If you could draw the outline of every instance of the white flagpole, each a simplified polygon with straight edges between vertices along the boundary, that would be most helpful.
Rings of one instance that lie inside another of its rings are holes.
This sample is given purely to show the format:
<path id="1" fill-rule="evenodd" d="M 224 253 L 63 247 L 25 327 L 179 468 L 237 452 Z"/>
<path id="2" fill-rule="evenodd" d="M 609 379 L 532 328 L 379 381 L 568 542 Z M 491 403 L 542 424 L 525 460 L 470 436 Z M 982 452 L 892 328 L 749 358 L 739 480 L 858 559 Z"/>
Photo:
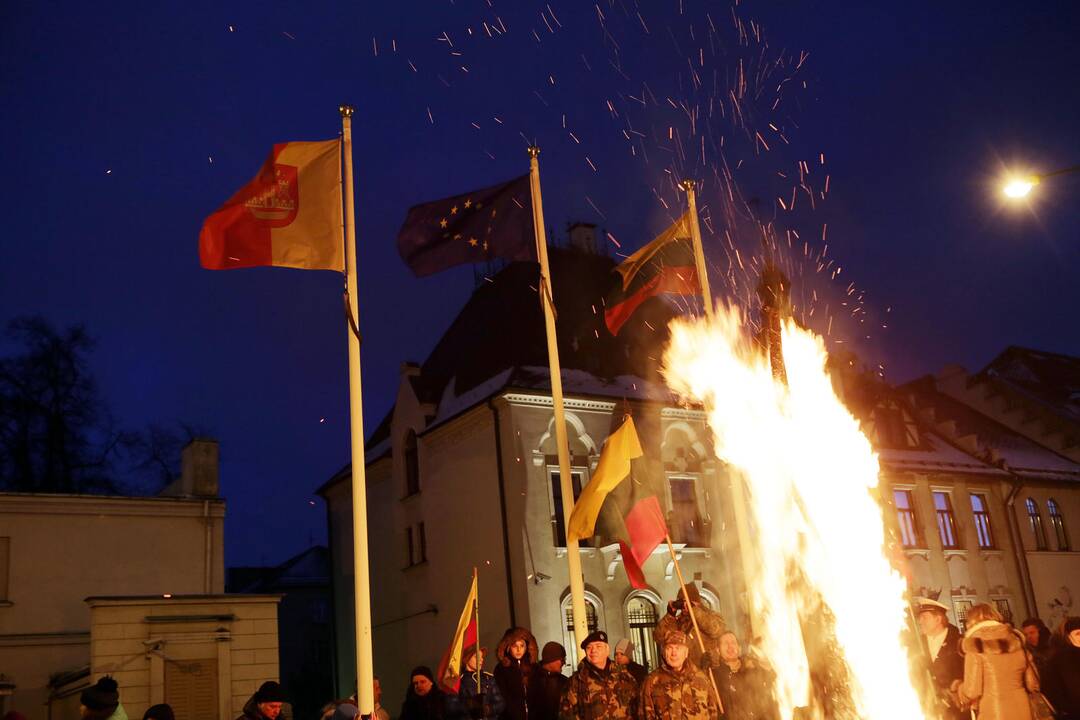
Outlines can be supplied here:
<path id="1" fill-rule="evenodd" d="M 538 162 L 539 148 L 531 145 L 528 149 L 530 160 L 530 183 L 536 247 L 541 276 L 540 285 L 541 302 L 544 313 L 553 402 L 555 433 L 559 465 L 562 502 L 575 638 L 575 643 L 579 644 L 589 635 L 584 597 L 584 586 L 578 540 L 569 535 L 570 518 L 575 501 L 571 475 L 555 321 L 555 315 L 543 215 Z"/>
<path id="2" fill-rule="evenodd" d="M 736 474 L 730 478 L 732 499 L 732 506 L 736 529 L 736 536 L 738 541 L 748 604 L 753 602 L 750 596 L 750 576 L 755 570 L 751 548 L 751 539 L 746 514 L 747 508 L 742 477 Z M 702 291 L 706 316 L 711 322 L 714 318 L 714 302 L 711 294 L 701 238 L 696 201 L 696 182 L 691 179 L 686 179 L 681 183 L 687 194 L 691 228 L 691 234 L 698 280 Z M 749 633 L 751 638 L 755 638 L 755 611 L 749 604 L 747 616 L 750 623 Z"/>
<path id="3" fill-rule="evenodd" d="M 363 430 L 360 348 L 358 321 L 358 300 L 355 225 L 354 218 L 353 173 L 351 123 L 354 107 L 342 104 L 339 108 L 342 117 L 344 162 L 343 189 L 345 201 L 345 260 L 348 312 L 347 326 L 351 444 L 351 494 L 352 498 L 355 628 L 355 649 L 357 680 L 357 696 L 360 714 L 370 716 L 374 711 L 373 684 L 373 664 L 366 497 L 365 454 Z"/>

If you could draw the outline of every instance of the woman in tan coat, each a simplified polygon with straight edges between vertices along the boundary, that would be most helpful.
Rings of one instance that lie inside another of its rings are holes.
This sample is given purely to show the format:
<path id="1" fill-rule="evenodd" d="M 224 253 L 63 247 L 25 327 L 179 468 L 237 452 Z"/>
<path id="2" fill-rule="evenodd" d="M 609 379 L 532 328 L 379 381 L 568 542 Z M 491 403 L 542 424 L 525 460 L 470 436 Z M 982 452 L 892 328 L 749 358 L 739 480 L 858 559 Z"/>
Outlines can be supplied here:
<path id="1" fill-rule="evenodd" d="M 977 604 L 968 611 L 967 619 L 969 626 L 962 643 L 964 658 L 964 679 L 960 689 L 961 696 L 975 708 L 978 720 L 1032 720 L 1027 692 L 1039 690 L 1038 676 L 1024 646 L 1024 636 L 1004 622 L 997 610 L 986 604 Z"/>

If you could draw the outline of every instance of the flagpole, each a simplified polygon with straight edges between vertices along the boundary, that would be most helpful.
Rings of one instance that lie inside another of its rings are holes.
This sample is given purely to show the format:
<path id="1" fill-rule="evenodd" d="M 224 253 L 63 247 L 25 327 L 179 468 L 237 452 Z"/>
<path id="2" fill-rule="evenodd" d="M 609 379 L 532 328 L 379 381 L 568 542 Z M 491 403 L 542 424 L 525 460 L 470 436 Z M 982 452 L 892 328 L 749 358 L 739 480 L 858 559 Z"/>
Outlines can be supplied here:
<path id="1" fill-rule="evenodd" d="M 481 664 L 482 666 L 481 651 L 478 601 L 479 595 L 477 569 L 474 565 L 473 572 L 473 579 L 476 589 L 476 593 L 474 597 L 474 616 L 476 627 L 475 652 L 474 657 L 476 660 L 476 671 L 477 695 L 481 697 L 481 703 L 483 700 L 483 695 L 481 683 Z"/>
<path id="2" fill-rule="evenodd" d="M 342 104 L 339 109 L 342 118 L 344 163 L 343 190 L 345 201 L 345 255 L 347 304 L 349 315 L 347 320 L 350 422 L 351 436 L 351 493 L 352 497 L 355 630 L 355 650 L 359 711 L 361 715 L 370 716 L 374 711 L 373 682 L 373 664 L 365 466 L 365 453 L 363 433 L 360 345 L 358 322 L 358 302 L 356 246 L 354 211 L 351 119 L 355 108 Z"/>
<path id="3" fill-rule="evenodd" d="M 755 567 L 751 550 L 751 541 L 746 514 L 747 505 L 741 476 L 734 474 L 730 478 L 733 511 L 742 567 L 748 607 L 747 616 L 750 625 L 749 634 L 751 639 L 755 637 L 754 609 L 751 605 L 749 575 Z M 710 322 L 714 319 L 714 305 L 709 284 L 707 268 L 703 252 L 696 201 L 696 182 L 692 179 L 684 179 L 681 184 L 687 194 L 696 269 L 703 296 L 706 316 Z"/>
<path id="4" fill-rule="evenodd" d="M 544 313 L 553 402 L 555 434 L 560 474 L 560 484 L 574 628 L 576 644 L 582 641 L 589 635 L 584 597 L 584 586 L 578 540 L 570 535 L 569 526 L 575 500 L 571 475 L 555 321 L 555 315 L 544 225 L 538 161 L 539 147 L 531 145 L 528 149 L 530 161 L 530 182 L 535 239 L 541 277 L 540 284 L 541 303 Z"/>
<path id="5" fill-rule="evenodd" d="M 666 533 L 665 538 L 677 576 L 684 601 L 684 605 L 690 617 L 695 636 L 698 642 L 699 648 L 704 655 L 706 650 L 696 618 L 677 556 L 674 550 L 670 534 Z M 724 712 L 723 703 L 710 666 L 707 672 L 718 706 L 718 713 L 723 716 Z"/>

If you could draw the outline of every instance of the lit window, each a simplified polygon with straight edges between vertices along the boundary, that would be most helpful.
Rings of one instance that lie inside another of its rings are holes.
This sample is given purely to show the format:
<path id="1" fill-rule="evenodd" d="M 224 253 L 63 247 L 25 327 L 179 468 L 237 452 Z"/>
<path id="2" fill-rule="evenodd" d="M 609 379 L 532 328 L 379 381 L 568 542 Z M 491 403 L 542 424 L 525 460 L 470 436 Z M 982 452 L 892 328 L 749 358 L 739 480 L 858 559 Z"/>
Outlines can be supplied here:
<path id="1" fill-rule="evenodd" d="M 669 478 L 672 505 L 671 530 L 674 541 L 697 547 L 705 544 L 705 537 L 698 505 L 695 480 L 691 478 L 674 478 Z"/>
<path id="2" fill-rule="evenodd" d="M 1056 501 L 1052 498 L 1047 501 L 1048 512 L 1051 524 L 1055 534 L 1059 551 L 1070 551 L 1070 546 L 1062 514 Z"/>
<path id="3" fill-rule="evenodd" d="M 415 431 L 409 430 L 405 437 L 404 444 L 404 458 L 406 486 L 406 497 L 420 492 L 420 478 L 418 456 L 417 437 Z"/>
<path id="4" fill-rule="evenodd" d="M 908 548 L 921 547 L 914 510 L 914 504 L 911 490 L 898 489 L 893 491 L 894 503 L 896 508 L 902 546 Z"/>
<path id="5" fill-rule="evenodd" d="M 1047 550 L 1048 546 L 1045 531 L 1037 503 L 1030 496 L 1025 503 L 1029 519 L 1029 525 L 1033 534 L 1035 542 L 1035 549 L 1040 551 Z"/>
<path id="6" fill-rule="evenodd" d="M 553 518 L 554 542 L 556 547 L 566 547 L 565 523 L 562 496 L 561 476 L 558 469 L 549 470 L 550 482 L 553 504 Z M 581 493 L 583 481 L 583 472 L 576 470 L 571 470 L 571 479 L 575 504 Z M 584 546 L 589 544 L 587 540 L 582 540 L 579 545 Z"/>
<path id="7" fill-rule="evenodd" d="M 979 547 L 983 549 L 993 549 L 995 546 L 986 496 L 972 493 L 970 496 L 974 518 Z"/>
<path id="8" fill-rule="evenodd" d="M 658 664 L 656 655 L 657 649 L 653 634 L 658 621 L 658 615 L 656 606 L 649 598 L 642 595 L 634 595 L 627 601 L 626 610 L 627 623 L 630 631 L 630 638 L 634 644 L 633 660 L 644 666 L 649 670 L 657 668 Z"/>
<path id="9" fill-rule="evenodd" d="M 565 620 L 563 636 L 563 645 L 567 652 L 567 661 L 571 668 L 576 668 L 578 663 L 580 650 L 579 641 L 575 636 L 571 595 L 567 594 L 562 604 L 562 609 Z M 598 629 L 598 614 L 599 601 L 590 593 L 586 592 L 585 601 L 587 630 L 590 634 Z"/>
<path id="10" fill-rule="evenodd" d="M 935 491 L 933 495 L 939 533 L 940 538 L 944 549 L 955 549 L 959 547 L 957 529 L 949 492 Z"/>

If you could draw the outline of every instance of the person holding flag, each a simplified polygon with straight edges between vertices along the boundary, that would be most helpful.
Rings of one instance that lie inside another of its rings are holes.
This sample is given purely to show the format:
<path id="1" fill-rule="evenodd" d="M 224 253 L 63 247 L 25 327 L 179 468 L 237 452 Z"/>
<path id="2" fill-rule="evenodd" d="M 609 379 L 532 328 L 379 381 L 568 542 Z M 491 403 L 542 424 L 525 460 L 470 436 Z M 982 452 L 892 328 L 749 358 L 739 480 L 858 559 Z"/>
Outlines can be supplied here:
<path id="1" fill-rule="evenodd" d="M 478 649 L 475 644 L 465 649 L 462 656 L 465 670 L 461 675 L 457 696 L 461 706 L 463 716 L 477 720 L 495 720 L 503 715 L 506 704 L 493 675 L 482 670 L 485 653 L 485 648 Z"/>

